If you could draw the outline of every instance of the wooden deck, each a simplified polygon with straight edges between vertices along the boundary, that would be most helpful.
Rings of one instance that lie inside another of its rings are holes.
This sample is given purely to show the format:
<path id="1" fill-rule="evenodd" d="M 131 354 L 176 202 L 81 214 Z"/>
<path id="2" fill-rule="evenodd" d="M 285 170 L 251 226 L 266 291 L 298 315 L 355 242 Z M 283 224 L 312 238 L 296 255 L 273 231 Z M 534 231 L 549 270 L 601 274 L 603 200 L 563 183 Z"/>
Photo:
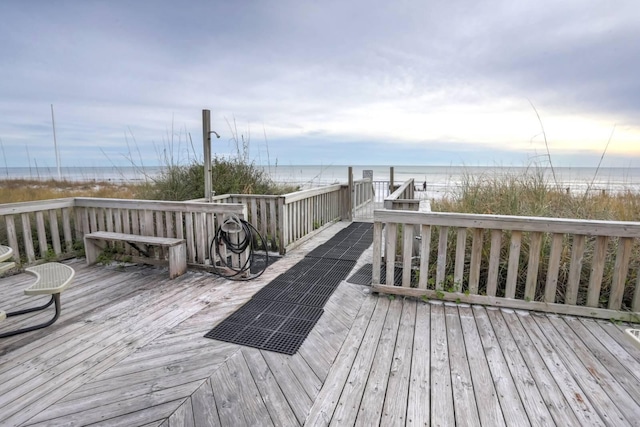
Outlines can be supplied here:
<path id="1" fill-rule="evenodd" d="M 78 272 L 74 283 L 62 295 L 62 316 L 52 327 L 0 341 L 0 425 L 216 426 L 389 425 L 545 425 L 640 425 L 640 352 L 624 333 L 624 326 L 609 322 L 569 317 L 370 295 L 368 288 L 343 282 L 326 305 L 323 316 L 295 356 L 288 356 L 206 339 L 203 335 L 246 301 L 266 283 L 296 263 L 309 250 L 322 243 L 346 224 L 335 225 L 273 265 L 259 280 L 246 283 L 228 282 L 205 273 L 191 272 L 170 281 L 165 270 L 149 267 L 85 267 L 83 259 L 69 262 Z M 8 311 L 38 300 L 21 294 L 32 278 L 23 274 L 0 279 L 0 308 Z M 0 332 L 45 318 L 49 314 L 24 319 L 12 318 L 0 323 Z M 360 262 L 370 261 L 370 249 Z"/>

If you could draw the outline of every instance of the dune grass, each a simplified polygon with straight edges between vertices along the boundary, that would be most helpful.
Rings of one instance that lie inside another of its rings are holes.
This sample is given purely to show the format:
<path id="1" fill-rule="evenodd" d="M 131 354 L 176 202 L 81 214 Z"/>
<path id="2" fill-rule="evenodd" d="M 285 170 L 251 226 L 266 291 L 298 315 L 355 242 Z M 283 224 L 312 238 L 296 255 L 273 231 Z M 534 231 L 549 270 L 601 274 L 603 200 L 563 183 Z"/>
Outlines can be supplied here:
<path id="1" fill-rule="evenodd" d="M 96 181 L 84 182 L 61 180 L 38 180 L 16 179 L 9 179 L 0 181 L 0 204 L 73 197 L 127 198 L 125 199 L 136 198 L 140 191 L 140 184 L 127 182 L 121 183 L 117 183 L 105 181 Z"/>
<path id="2" fill-rule="evenodd" d="M 433 211 L 489 214 L 603 220 L 640 221 L 640 194 L 629 190 L 617 193 L 592 191 L 581 194 L 570 193 L 557 187 L 548 181 L 544 169 L 532 168 L 523 173 L 465 175 L 459 188 L 439 200 L 432 201 Z"/>

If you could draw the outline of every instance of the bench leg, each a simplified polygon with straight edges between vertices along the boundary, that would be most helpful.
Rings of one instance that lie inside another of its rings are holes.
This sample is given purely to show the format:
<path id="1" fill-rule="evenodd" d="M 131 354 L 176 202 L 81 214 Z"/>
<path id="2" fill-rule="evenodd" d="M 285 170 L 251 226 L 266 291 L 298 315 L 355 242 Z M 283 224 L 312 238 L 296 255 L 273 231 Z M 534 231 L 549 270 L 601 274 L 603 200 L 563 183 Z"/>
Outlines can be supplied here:
<path id="1" fill-rule="evenodd" d="M 182 243 L 182 244 L 170 247 L 169 248 L 169 271 L 170 279 L 177 277 L 185 273 L 187 269 L 186 250 L 186 244 Z"/>
<path id="2" fill-rule="evenodd" d="M 37 325 L 21 329 L 0 334 L 0 338 L 4 338 L 28 332 L 47 327 L 53 324 L 58 318 L 60 314 L 61 309 L 60 298 L 60 294 L 58 293 L 52 295 L 52 299 L 45 305 L 39 307 L 8 313 L 6 313 L 7 318 L 8 317 L 35 311 L 37 310 L 41 310 L 51 305 L 53 301 L 55 304 L 55 314 L 53 318 L 47 322 Z"/>
<path id="3" fill-rule="evenodd" d="M 99 246 L 95 240 L 85 237 L 84 239 L 85 253 L 87 265 L 91 265 L 95 263 L 99 254 L 101 250 Z"/>

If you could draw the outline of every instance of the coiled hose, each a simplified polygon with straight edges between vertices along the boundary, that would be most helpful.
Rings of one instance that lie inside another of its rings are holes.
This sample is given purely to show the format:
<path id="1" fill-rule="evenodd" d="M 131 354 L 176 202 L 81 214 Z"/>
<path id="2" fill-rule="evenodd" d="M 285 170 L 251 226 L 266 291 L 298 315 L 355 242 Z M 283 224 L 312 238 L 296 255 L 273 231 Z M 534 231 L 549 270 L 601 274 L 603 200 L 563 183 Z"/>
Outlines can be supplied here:
<path id="1" fill-rule="evenodd" d="M 219 256 L 220 265 L 225 268 L 221 269 L 213 262 L 213 273 L 219 276 L 230 280 L 245 281 L 256 279 L 263 274 L 269 264 L 269 257 L 266 241 L 256 228 L 248 222 L 234 215 L 228 218 L 218 227 L 210 246 L 210 254 L 216 253 L 220 254 L 220 248 L 224 246 L 228 253 L 239 256 L 247 250 L 249 251 L 247 258 L 243 265 L 239 267 L 234 267 L 228 263 L 226 257 Z M 255 259 L 255 248 L 261 246 L 256 243 L 261 243 L 265 251 L 266 257 L 264 267 L 259 271 L 251 275 L 251 268 Z M 237 238 L 242 235 L 244 236 L 241 240 Z"/>

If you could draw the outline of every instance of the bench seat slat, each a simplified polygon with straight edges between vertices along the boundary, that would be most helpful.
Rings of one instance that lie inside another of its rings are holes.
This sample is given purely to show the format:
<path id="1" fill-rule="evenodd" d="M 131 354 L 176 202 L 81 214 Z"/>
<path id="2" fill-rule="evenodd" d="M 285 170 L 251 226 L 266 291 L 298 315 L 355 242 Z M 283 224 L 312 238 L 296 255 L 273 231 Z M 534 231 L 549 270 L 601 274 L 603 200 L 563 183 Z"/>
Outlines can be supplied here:
<path id="1" fill-rule="evenodd" d="M 116 240 L 137 243 L 155 245 L 165 246 L 169 247 L 179 245 L 183 243 L 184 239 L 150 236 L 144 236 L 121 233 L 97 231 L 99 232 L 87 233 L 84 238 L 103 240 Z"/>
<path id="2" fill-rule="evenodd" d="M 67 265 L 54 262 L 53 262 L 26 268 L 25 271 L 36 276 L 36 281 L 23 291 L 27 295 L 36 295 L 61 293 L 70 283 L 75 275 L 75 270 Z"/>

